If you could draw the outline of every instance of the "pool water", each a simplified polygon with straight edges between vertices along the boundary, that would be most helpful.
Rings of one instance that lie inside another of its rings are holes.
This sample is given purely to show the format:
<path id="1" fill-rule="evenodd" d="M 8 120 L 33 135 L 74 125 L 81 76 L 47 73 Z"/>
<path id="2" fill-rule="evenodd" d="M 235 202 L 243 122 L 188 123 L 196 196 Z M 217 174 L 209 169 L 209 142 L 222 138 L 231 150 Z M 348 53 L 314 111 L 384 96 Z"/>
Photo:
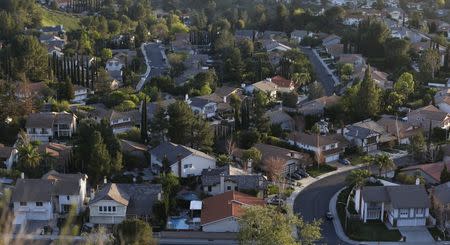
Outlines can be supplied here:
<path id="1" fill-rule="evenodd" d="M 187 222 L 187 218 L 181 217 L 169 217 L 168 221 L 167 226 L 168 229 L 181 230 L 187 230 L 189 229 L 189 225 L 185 222 Z"/>

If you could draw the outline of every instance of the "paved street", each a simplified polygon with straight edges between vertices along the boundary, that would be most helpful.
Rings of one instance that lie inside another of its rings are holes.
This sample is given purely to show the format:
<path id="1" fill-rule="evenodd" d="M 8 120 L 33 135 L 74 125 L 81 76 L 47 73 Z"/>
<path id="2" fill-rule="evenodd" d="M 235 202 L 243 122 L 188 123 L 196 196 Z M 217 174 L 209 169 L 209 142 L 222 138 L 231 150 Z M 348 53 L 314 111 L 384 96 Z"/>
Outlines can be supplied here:
<path id="1" fill-rule="evenodd" d="M 147 67 L 147 70 L 144 76 L 138 84 L 136 88 L 137 91 L 140 91 L 144 86 L 151 78 L 159 76 L 163 74 L 168 71 L 169 67 L 168 61 L 163 46 L 157 43 L 147 43 L 142 45 L 142 51 L 144 55 Z"/>
<path id="2" fill-rule="evenodd" d="M 314 69 L 317 81 L 321 83 L 323 86 L 326 93 L 326 95 L 332 95 L 335 91 L 335 83 L 332 78 L 332 76 L 329 76 L 327 69 L 323 66 L 321 62 L 318 58 L 313 52 L 310 48 L 301 47 L 301 49 L 308 57 Z"/>
<path id="3" fill-rule="evenodd" d="M 315 219 L 321 218 L 323 219 L 322 232 L 324 239 L 319 241 L 328 244 L 345 244 L 336 235 L 332 222 L 325 220 L 323 215 L 328 211 L 329 203 L 333 195 L 345 185 L 344 181 L 346 176 L 350 172 L 345 172 L 324 178 L 316 182 L 305 188 L 296 198 L 294 204 L 294 212 L 301 214 L 305 221 L 311 221 Z"/>

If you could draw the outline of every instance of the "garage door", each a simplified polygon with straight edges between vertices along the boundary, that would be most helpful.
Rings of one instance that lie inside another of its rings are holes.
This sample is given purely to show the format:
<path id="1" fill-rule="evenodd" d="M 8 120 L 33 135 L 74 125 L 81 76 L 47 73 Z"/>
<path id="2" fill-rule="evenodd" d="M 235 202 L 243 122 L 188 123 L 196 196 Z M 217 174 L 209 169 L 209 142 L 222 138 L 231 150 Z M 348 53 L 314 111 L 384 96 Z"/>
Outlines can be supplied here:
<path id="1" fill-rule="evenodd" d="M 327 164 L 328 162 L 337 161 L 339 158 L 339 154 L 337 154 L 335 155 L 327 156 L 326 159 Z"/>
<path id="2" fill-rule="evenodd" d="M 426 220 L 424 219 L 400 219 L 398 220 L 397 221 L 397 226 L 401 227 L 402 226 L 424 226 L 426 224 Z"/>

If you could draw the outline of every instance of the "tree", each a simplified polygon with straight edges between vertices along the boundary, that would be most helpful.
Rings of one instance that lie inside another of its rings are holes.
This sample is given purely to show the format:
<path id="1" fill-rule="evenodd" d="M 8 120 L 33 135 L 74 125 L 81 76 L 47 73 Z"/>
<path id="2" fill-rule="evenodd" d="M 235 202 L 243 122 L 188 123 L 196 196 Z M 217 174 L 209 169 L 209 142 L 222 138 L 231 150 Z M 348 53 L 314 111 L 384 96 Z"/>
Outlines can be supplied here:
<path id="1" fill-rule="evenodd" d="M 112 58 L 112 50 L 107 48 L 104 48 L 101 50 L 100 57 L 103 62 L 106 62 L 107 60 Z"/>
<path id="2" fill-rule="evenodd" d="M 93 181 L 98 181 L 96 183 L 100 182 L 102 178 L 109 175 L 111 168 L 111 157 L 109 154 L 100 132 L 94 131 L 92 139 L 92 150 L 90 156 L 90 160 L 88 167 L 88 173 L 91 177 Z"/>
<path id="3" fill-rule="evenodd" d="M 187 145 L 190 143 L 189 141 L 191 134 L 192 127 L 195 118 L 191 109 L 184 101 L 177 101 L 168 107 L 168 118 L 169 116 L 168 125 L 168 135 L 170 139 L 173 143 Z"/>
<path id="4" fill-rule="evenodd" d="M 163 107 L 160 101 L 158 101 L 156 110 L 150 124 L 151 140 L 151 145 L 159 145 L 164 139 L 166 135 L 168 128 L 168 123 L 166 111 Z"/>
<path id="5" fill-rule="evenodd" d="M 440 56 L 437 50 L 433 49 L 428 49 L 421 55 L 420 62 L 420 70 L 421 74 L 426 78 L 430 78 L 434 80 L 435 74 L 438 70 L 440 65 Z"/>
<path id="6" fill-rule="evenodd" d="M 446 183 L 450 181 L 450 173 L 447 168 L 447 164 L 445 163 L 444 162 L 444 167 L 442 171 L 441 170 L 440 179 L 440 183 Z"/>
<path id="7" fill-rule="evenodd" d="M 339 70 L 340 72 L 341 80 L 346 81 L 352 80 L 350 79 L 352 78 L 354 71 L 354 65 L 349 63 L 346 63 L 342 65 Z"/>
<path id="8" fill-rule="evenodd" d="M 69 101 L 73 99 L 75 95 L 75 93 L 73 85 L 69 77 L 70 76 L 66 76 L 64 83 L 60 83 L 59 92 L 59 99 L 64 99 Z"/>
<path id="9" fill-rule="evenodd" d="M 316 82 L 311 83 L 309 87 L 308 88 L 308 98 L 311 100 L 313 100 L 321 97 L 325 95 L 325 91 L 323 87 L 319 82 L 315 81 Z"/>
<path id="10" fill-rule="evenodd" d="M 19 145 L 18 150 L 19 169 L 23 171 L 28 174 L 33 172 L 40 165 L 42 158 L 40 154 L 36 145 L 31 143 L 32 142 L 27 141 Z"/>
<path id="11" fill-rule="evenodd" d="M 141 244 L 156 245 L 157 243 L 153 236 L 152 229 L 148 223 L 143 221 L 139 219 L 126 219 L 120 223 L 114 233 L 115 239 L 115 243 L 120 245 L 124 244 L 137 245 Z"/>
<path id="12" fill-rule="evenodd" d="M 347 175 L 346 179 L 346 183 L 351 186 L 355 186 L 355 188 L 358 188 L 363 186 L 366 181 L 367 178 L 370 177 L 370 172 L 367 170 L 359 169 L 355 169 L 357 170 L 352 170 L 349 175 Z"/>
<path id="13" fill-rule="evenodd" d="M 295 228 L 299 229 L 299 234 L 302 244 L 311 244 L 321 238 L 321 220 L 316 220 L 311 223 L 306 223 L 300 218 L 292 214 L 285 214 L 278 211 L 273 207 L 265 206 L 249 206 L 251 207 L 246 207 L 243 215 L 239 220 L 239 224 L 240 228 L 238 236 L 240 244 L 278 244 L 291 245 L 298 244 L 292 235 L 292 229 Z"/>
<path id="14" fill-rule="evenodd" d="M 384 171 L 390 170 L 394 169 L 396 165 L 395 164 L 389 157 L 390 156 L 386 154 L 382 154 L 375 157 L 375 164 L 376 164 L 379 170 L 379 176 L 381 176 L 381 173 Z"/>
<path id="15" fill-rule="evenodd" d="M 251 160 L 252 164 L 252 168 L 260 162 L 262 157 L 262 153 L 256 148 L 254 147 L 249 148 L 251 149 L 245 150 L 243 151 L 241 159 L 245 167 L 243 168 L 251 167 L 247 165 Z"/>
<path id="16" fill-rule="evenodd" d="M 414 92 L 415 82 L 414 84 L 414 79 L 412 74 L 407 72 L 404 72 L 398 79 L 396 83 L 394 84 L 394 88 L 395 92 L 396 92 L 403 95 L 406 98 Z"/>
<path id="17" fill-rule="evenodd" d="M 411 137 L 410 151 L 412 152 L 414 159 L 419 160 L 421 160 L 423 157 L 424 152 L 426 144 L 425 141 L 425 139 L 422 133 L 419 133 Z"/>
<path id="18" fill-rule="evenodd" d="M 380 90 L 371 76 L 371 70 L 370 66 L 366 69 L 364 78 L 361 83 L 360 88 L 358 92 L 358 103 L 359 105 L 356 111 L 357 111 L 361 118 L 373 117 L 373 116 L 377 115 L 380 109 Z"/>
<path id="19" fill-rule="evenodd" d="M 385 23 L 377 20 L 369 19 L 361 21 L 358 27 L 357 38 L 357 51 L 362 53 L 364 56 L 373 57 L 379 57 L 383 55 L 385 41 L 389 37 L 390 33 L 389 29 Z"/>
<path id="20" fill-rule="evenodd" d="M 145 97 L 142 103 L 141 121 L 141 129 L 140 127 L 141 133 L 141 138 L 142 142 L 147 143 L 148 139 L 148 129 L 147 113 L 147 98 Z"/>
<path id="21" fill-rule="evenodd" d="M 410 64 L 410 53 L 409 55 L 410 47 L 410 42 L 409 40 L 394 38 L 390 38 L 386 40 L 384 45 L 385 63 L 386 67 L 392 70 L 400 70 L 406 67 Z"/>
<path id="22" fill-rule="evenodd" d="M 35 81 L 41 81 L 47 77 L 48 71 L 48 58 L 47 49 L 41 44 L 37 38 L 31 35 L 21 35 L 16 37 L 11 45 L 11 53 L 12 57 L 14 57 L 12 61 L 14 73 L 16 78 L 18 78 L 18 75 L 22 73 L 26 75 L 30 80 Z"/>

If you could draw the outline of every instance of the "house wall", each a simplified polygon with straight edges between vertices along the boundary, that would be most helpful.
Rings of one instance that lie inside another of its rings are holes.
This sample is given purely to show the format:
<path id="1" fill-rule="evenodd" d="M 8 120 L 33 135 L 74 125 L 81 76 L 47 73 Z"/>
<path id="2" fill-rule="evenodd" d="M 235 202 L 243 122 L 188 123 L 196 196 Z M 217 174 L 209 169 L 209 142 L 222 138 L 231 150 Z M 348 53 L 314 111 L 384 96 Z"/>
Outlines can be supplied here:
<path id="1" fill-rule="evenodd" d="M 417 172 L 418 173 L 419 173 L 421 177 L 423 177 L 426 183 L 429 184 L 438 184 L 438 181 L 437 181 L 432 177 L 424 172 L 418 169 L 411 169 L 413 170 L 408 170 L 400 171 L 403 173 L 409 176 L 415 176 Z"/>
<path id="2" fill-rule="evenodd" d="M 9 158 L 4 161 L 4 163 L 7 169 L 11 169 L 12 165 L 13 167 L 14 161 L 15 163 L 18 159 L 18 151 L 15 149 L 13 149 Z"/>
<path id="3" fill-rule="evenodd" d="M 440 103 L 439 102 L 438 107 L 441 111 L 447 112 L 445 113 L 450 113 L 450 105 L 446 103 L 442 102 L 444 103 Z"/>
<path id="4" fill-rule="evenodd" d="M 59 204 L 56 211 L 59 212 L 63 212 L 64 209 L 63 208 L 64 205 L 74 205 L 74 206 L 76 209 L 76 214 L 79 214 L 81 210 L 82 206 L 82 198 L 79 196 L 81 195 L 59 195 L 58 200 L 59 201 L 58 204 Z"/>
<path id="5" fill-rule="evenodd" d="M 53 137 L 53 129 L 51 128 L 44 128 L 44 132 L 42 132 L 42 128 L 26 128 L 27 135 L 30 137 L 30 140 L 35 141 L 48 142 L 50 138 L 51 140 Z M 35 132 L 32 131 L 35 130 Z"/>
<path id="6" fill-rule="evenodd" d="M 100 200 L 99 202 L 93 203 L 89 205 L 90 218 L 90 222 L 96 224 L 116 224 L 120 223 L 125 219 L 127 207 L 115 201 L 111 200 Z M 99 209 L 100 206 L 104 207 L 106 206 L 107 207 L 111 206 L 112 207 L 116 207 L 116 212 L 103 212 L 105 211 L 100 212 Z"/>
<path id="7" fill-rule="evenodd" d="M 228 218 L 212 223 L 206 224 L 208 225 L 203 225 L 202 228 L 204 232 L 238 232 L 239 230 L 239 226 L 238 221 L 236 218 L 232 217 L 228 217 Z"/>
<path id="8" fill-rule="evenodd" d="M 53 207 L 51 203 L 52 202 L 43 202 L 43 206 L 36 206 L 36 202 L 28 202 L 27 201 L 26 206 L 20 206 L 20 202 L 14 202 L 13 205 L 14 211 L 14 215 L 16 216 L 20 215 L 24 215 L 27 221 L 28 220 L 51 220 L 53 217 Z"/>
<path id="9" fill-rule="evenodd" d="M 182 168 L 181 173 L 181 177 L 196 176 L 200 176 L 203 169 L 211 168 L 215 168 L 216 166 L 216 161 L 198 156 L 197 156 L 193 154 L 181 160 L 181 166 Z M 171 165 L 171 169 L 174 174 L 178 175 L 178 162 L 175 163 Z M 190 164 L 193 166 L 190 168 L 185 168 L 185 165 L 189 165 Z M 153 157 L 152 155 L 152 159 L 154 159 Z"/>

